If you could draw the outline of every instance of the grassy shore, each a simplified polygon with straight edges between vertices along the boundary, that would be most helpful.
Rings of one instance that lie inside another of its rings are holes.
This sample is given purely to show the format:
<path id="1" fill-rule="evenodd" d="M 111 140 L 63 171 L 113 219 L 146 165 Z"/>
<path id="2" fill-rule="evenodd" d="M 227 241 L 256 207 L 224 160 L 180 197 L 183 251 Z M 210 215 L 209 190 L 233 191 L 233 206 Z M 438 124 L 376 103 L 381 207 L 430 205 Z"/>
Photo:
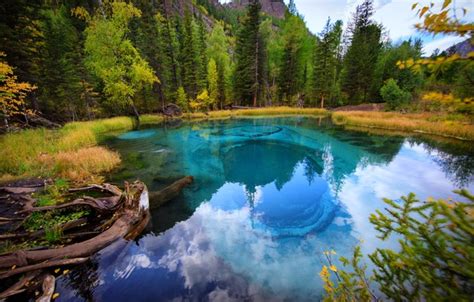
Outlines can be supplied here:
<path id="1" fill-rule="evenodd" d="M 98 182 L 102 180 L 101 176 L 115 168 L 120 164 L 120 156 L 115 152 L 103 147 L 99 146 L 100 140 L 107 134 L 112 132 L 129 130 L 133 128 L 133 122 L 131 118 L 125 117 L 115 117 L 115 118 L 69 123 L 60 129 L 55 130 L 39 129 L 27 130 L 0 136 L 0 181 L 6 181 L 27 177 L 43 177 L 64 178 L 76 183 L 93 182 Z M 348 127 L 352 129 L 359 127 L 363 129 L 382 129 L 406 133 L 424 133 L 467 140 L 474 140 L 474 126 L 468 122 L 460 121 L 450 121 L 433 114 L 404 114 L 393 112 L 337 112 L 331 113 L 325 110 L 310 108 L 271 107 L 258 109 L 213 111 L 207 114 L 199 113 L 185 114 L 186 119 L 222 119 L 236 117 L 278 116 L 293 115 L 318 116 L 331 116 L 334 123 Z M 150 124 L 163 122 L 163 117 L 154 115 L 144 115 L 141 119 L 142 124 Z"/>
<path id="2" fill-rule="evenodd" d="M 410 133 L 411 132 L 428 134 L 464 140 L 474 140 L 474 126 L 467 119 L 463 120 L 450 120 L 449 117 L 431 113 L 411 114 L 404 114 L 396 112 L 371 112 L 349 111 L 337 112 L 332 113 L 331 118 L 335 124 L 352 127 L 357 127 L 376 128 L 388 130 L 399 131 Z"/>
<path id="3" fill-rule="evenodd" d="M 113 118 L 84 122 L 77 122 L 69 123 L 60 129 L 55 130 L 43 129 L 34 129 L 26 130 L 16 133 L 10 133 L 0 137 L 0 181 L 7 181 L 27 177 L 54 177 L 65 178 L 74 182 L 92 182 L 101 180 L 100 175 L 111 170 L 120 163 L 120 156 L 116 153 L 98 145 L 102 136 L 109 132 L 123 130 L 129 130 L 133 128 L 133 119 L 126 117 L 117 117 Z M 144 115 L 142 119 L 142 124 L 157 123 L 163 120 L 161 116 Z"/>

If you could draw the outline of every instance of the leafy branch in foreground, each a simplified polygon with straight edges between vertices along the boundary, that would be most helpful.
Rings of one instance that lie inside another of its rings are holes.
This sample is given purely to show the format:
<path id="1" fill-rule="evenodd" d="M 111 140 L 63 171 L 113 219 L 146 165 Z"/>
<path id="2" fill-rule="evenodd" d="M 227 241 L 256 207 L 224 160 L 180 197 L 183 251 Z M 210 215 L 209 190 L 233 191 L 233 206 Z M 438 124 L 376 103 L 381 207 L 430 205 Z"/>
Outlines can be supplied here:
<path id="1" fill-rule="evenodd" d="M 324 252 L 329 266 L 325 265 L 320 273 L 325 285 L 326 301 L 377 301 L 382 298 L 398 301 L 440 301 L 448 299 L 455 301 L 470 301 L 474 293 L 474 196 L 465 190 L 455 192 L 468 201 L 441 200 L 429 200 L 421 203 L 413 193 L 402 198 L 402 204 L 389 199 L 383 199 L 388 206 L 385 213 L 378 210 L 370 216 L 370 221 L 379 233 L 379 238 L 385 241 L 393 236 L 399 238 L 400 247 L 399 251 L 378 248 L 374 253 L 367 255 L 375 267 L 369 277 L 366 272 L 367 265 L 361 264 L 362 255 L 360 247 L 356 247 L 351 261 L 342 257 L 338 260 L 350 271 L 345 271 L 336 267 L 331 256 L 336 252 Z"/>

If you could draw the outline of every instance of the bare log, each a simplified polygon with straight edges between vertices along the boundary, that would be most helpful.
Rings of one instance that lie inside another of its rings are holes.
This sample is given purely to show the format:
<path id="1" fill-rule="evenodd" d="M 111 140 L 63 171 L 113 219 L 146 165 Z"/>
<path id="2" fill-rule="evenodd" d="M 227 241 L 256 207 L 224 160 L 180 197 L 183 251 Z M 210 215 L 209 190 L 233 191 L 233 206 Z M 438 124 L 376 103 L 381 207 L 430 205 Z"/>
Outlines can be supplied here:
<path id="1" fill-rule="evenodd" d="M 8 193 L 13 194 L 30 194 L 35 192 L 39 189 L 38 188 L 26 187 L 0 187 L 0 190 L 2 190 Z"/>
<path id="2" fill-rule="evenodd" d="M 194 179 L 192 176 L 187 176 L 175 182 L 169 186 L 162 190 L 157 192 L 150 192 L 150 208 L 153 209 L 157 208 L 161 206 L 167 202 L 178 196 L 179 194 L 184 188 L 192 183 Z"/>
<path id="3" fill-rule="evenodd" d="M 36 301 L 37 302 L 50 302 L 54 293 L 55 287 L 55 283 L 56 279 L 53 275 L 47 274 L 49 275 L 46 275 L 43 281 L 42 287 L 43 293 Z"/>

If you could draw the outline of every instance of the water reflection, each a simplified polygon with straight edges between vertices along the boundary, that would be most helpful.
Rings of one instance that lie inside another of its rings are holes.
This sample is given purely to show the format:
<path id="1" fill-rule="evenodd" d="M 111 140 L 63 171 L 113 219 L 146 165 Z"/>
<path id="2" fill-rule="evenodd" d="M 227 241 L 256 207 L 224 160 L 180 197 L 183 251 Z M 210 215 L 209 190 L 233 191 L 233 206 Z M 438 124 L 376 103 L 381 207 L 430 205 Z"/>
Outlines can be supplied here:
<path id="1" fill-rule="evenodd" d="M 368 252 L 381 245 L 395 246 L 396 242 L 381 243 L 375 239 L 375 233 L 367 218 L 370 213 L 383 207 L 381 199 L 385 197 L 396 199 L 410 192 L 416 192 L 420 198 L 453 196 L 451 191 L 462 184 L 455 179 L 463 179 L 465 186 L 474 191 L 471 171 L 460 163 L 472 161 L 472 153 L 437 149 L 435 145 L 396 137 L 368 135 L 344 131 L 327 124 L 317 128 L 313 119 L 293 118 L 287 119 L 242 120 L 184 125 L 178 128 L 159 128 L 149 137 L 118 139 L 110 144 L 125 154 L 138 154 L 116 178 L 127 179 L 127 173 L 144 178 L 152 189 L 165 185 L 168 179 L 185 175 L 195 175 L 196 183 L 179 198 L 153 214 L 153 229 L 136 242 L 121 242 L 119 249 L 112 247 L 106 250 L 86 269 L 76 271 L 59 282 L 59 289 L 68 300 L 127 301 L 167 301 L 171 300 L 214 301 L 292 301 L 319 300 L 323 292 L 318 273 L 322 267 L 321 252 L 333 248 L 340 255 L 349 256 L 361 238 L 363 251 Z M 89 289 L 76 281 L 89 278 L 91 282 Z M 153 152 L 163 148 L 168 152 Z M 167 171 L 168 175 L 158 175 L 162 171 Z"/>

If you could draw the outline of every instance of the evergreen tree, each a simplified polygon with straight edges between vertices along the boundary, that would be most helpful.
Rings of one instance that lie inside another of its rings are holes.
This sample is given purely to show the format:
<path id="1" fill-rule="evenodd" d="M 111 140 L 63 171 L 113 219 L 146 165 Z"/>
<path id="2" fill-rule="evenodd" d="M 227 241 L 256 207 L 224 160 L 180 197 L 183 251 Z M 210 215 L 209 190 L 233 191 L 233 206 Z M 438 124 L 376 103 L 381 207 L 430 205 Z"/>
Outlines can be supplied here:
<path id="1" fill-rule="evenodd" d="M 288 105 L 291 104 L 293 97 L 302 90 L 304 79 L 304 57 L 303 53 L 305 36 L 307 35 L 307 30 L 303 21 L 299 16 L 287 15 L 283 31 L 284 46 L 282 59 L 280 68 L 279 85 L 279 99 Z"/>
<path id="2" fill-rule="evenodd" d="M 181 60 L 182 66 L 181 71 L 182 73 L 183 85 L 187 93 L 191 98 L 195 98 L 198 92 L 198 78 L 199 74 L 200 62 L 199 56 L 196 47 L 196 34 L 194 30 L 195 26 L 192 15 L 190 14 L 189 10 L 186 9 L 184 19 L 184 27 L 182 33 L 182 38 L 178 40 L 181 42 Z"/>
<path id="3" fill-rule="evenodd" d="M 264 79 L 264 66 L 265 62 L 264 57 L 265 46 L 263 44 L 263 40 L 260 34 L 260 15 L 261 5 L 258 0 L 253 0 L 248 7 L 246 16 L 242 20 L 240 29 L 237 38 L 237 43 L 235 52 L 237 64 L 236 65 L 234 88 L 235 96 L 239 104 L 257 106 L 258 101 L 262 94 L 262 86 Z"/>
<path id="4" fill-rule="evenodd" d="M 342 89 L 350 103 L 361 103 L 369 101 L 373 80 L 373 74 L 381 46 L 380 40 L 381 38 L 381 27 L 370 20 L 373 13 L 373 0 L 367 0 L 357 7 L 352 23 L 354 27 L 352 31 L 351 43 L 344 58 L 344 67 L 342 75 Z"/>
<path id="5" fill-rule="evenodd" d="M 334 90 L 334 86 L 336 85 L 337 65 L 337 57 L 341 39 L 342 29 L 342 22 L 338 21 L 332 26 L 330 22 L 329 18 L 321 35 L 316 47 L 313 78 L 314 96 L 320 100 L 320 107 L 324 109 L 324 102 L 329 98 Z"/>
<path id="6" fill-rule="evenodd" d="M 166 101 L 177 101 L 177 96 L 176 94 L 178 89 L 182 84 L 179 60 L 179 43 L 177 39 L 176 28 L 174 22 L 165 17 L 161 13 L 157 13 L 155 17 L 157 22 L 157 28 L 158 36 L 154 39 L 158 41 L 160 56 L 160 71 L 159 73 L 164 96 Z"/>
<path id="7" fill-rule="evenodd" d="M 43 113 L 61 120 L 69 119 L 74 120 L 78 119 L 82 104 L 80 103 L 81 99 L 78 97 L 84 88 L 81 82 L 81 76 L 80 71 L 82 67 L 82 60 L 78 34 L 71 21 L 68 10 L 65 6 L 58 7 L 60 8 L 44 10 L 41 24 L 44 40 L 43 56 L 41 72 L 41 77 L 38 84 L 42 101 Z"/>
<path id="8" fill-rule="evenodd" d="M 194 34 L 196 38 L 196 50 L 198 66 L 197 71 L 198 71 L 197 82 L 199 92 L 206 87 L 208 57 L 207 56 L 207 32 L 202 18 L 198 18 L 195 23 L 195 29 Z"/>

